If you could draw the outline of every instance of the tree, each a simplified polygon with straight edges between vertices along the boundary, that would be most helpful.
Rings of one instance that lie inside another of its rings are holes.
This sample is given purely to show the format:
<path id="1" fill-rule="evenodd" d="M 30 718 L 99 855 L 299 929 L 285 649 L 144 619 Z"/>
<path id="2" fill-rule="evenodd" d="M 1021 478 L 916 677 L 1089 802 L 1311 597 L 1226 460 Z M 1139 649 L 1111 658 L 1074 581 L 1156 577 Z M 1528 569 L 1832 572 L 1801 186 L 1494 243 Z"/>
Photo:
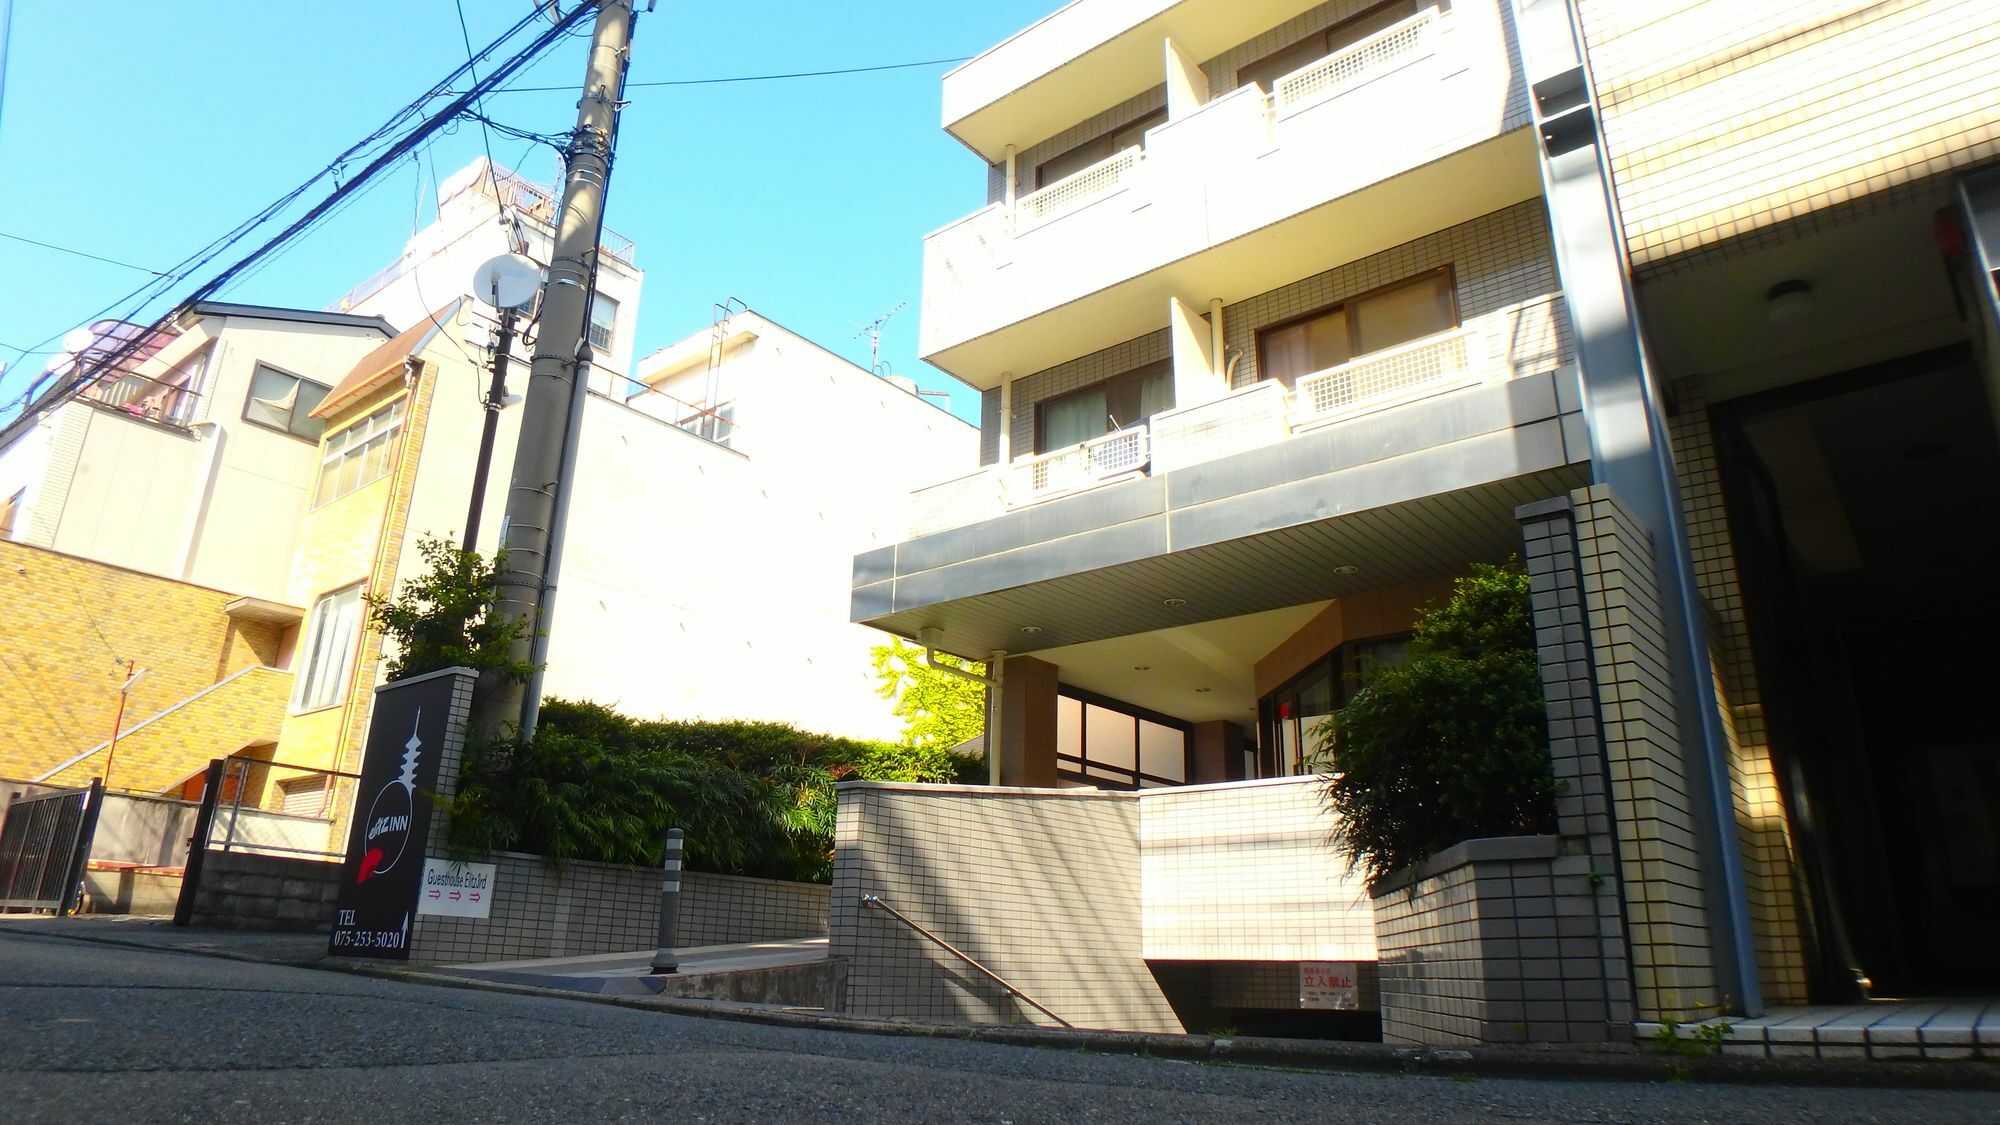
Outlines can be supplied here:
<path id="1" fill-rule="evenodd" d="M 386 678 L 392 681 L 453 667 L 467 667 L 481 673 L 481 685 L 500 679 L 524 680 L 535 671 L 532 664 L 509 660 L 508 649 L 526 628 L 526 623 L 502 620 L 494 611 L 498 593 L 495 576 L 505 557 L 499 553 L 490 565 L 478 552 L 463 550 L 443 539 L 424 537 L 416 545 L 427 571 L 406 581 L 392 598 L 368 598 L 373 625 L 394 643 L 394 654 L 387 663 Z"/>
<path id="2" fill-rule="evenodd" d="M 1375 668 L 1366 686 L 1320 729 L 1330 746 L 1323 797 L 1336 818 L 1333 841 L 1373 882 L 1467 839 L 1551 831 L 1555 786 L 1547 751 L 1546 719 L 1537 664 L 1527 576 L 1517 568 L 1475 565 L 1472 575 L 1458 580 L 1449 602 L 1425 611 L 1416 625 L 1405 663 Z"/>
<path id="3" fill-rule="evenodd" d="M 923 659 L 923 649 L 892 638 L 891 643 L 873 648 L 875 673 L 882 682 L 878 693 L 896 702 L 892 713 L 905 721 L 904 745 L 922 749 L 948 749 L 984 733 L 986 688 L 978 682 L 958 677 L 929 666 Z M 939 653 L 938 661 L 978 675 L 986 675 L 986 665 Z"/>

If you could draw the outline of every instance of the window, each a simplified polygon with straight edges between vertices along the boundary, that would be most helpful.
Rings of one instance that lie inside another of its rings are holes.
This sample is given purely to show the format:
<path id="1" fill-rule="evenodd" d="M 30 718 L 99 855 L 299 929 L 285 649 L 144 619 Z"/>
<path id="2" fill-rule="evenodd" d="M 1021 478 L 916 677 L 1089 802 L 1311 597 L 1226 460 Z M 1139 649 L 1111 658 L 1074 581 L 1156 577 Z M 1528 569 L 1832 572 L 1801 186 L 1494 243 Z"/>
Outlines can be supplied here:
<path id="1" fill-rule="evenodd" d="M 1458 326 L 1452 275 L 1449 267 L 1352 298 L 1341 304 L 1300 319 L 1261 329 L 1257 335 L 1258 363 L 1261 376 L 1292 386 L 1299 378 L 1343 364 L 1359 356 Z"/>
<path id="2" fill-rule="evenodd" d="M 1404 635 L 1353 642 L 1340 646 L 1262 701 L 1262 776 L 1292 776 L 1314 771 L 1327 745 L 1318 732 L 1321 723 L 1350 701 L 1381 666 L 1403 662 L 1407 655 L 1408 636 Z"/>
<path id="3" fill-rule="evenodd" d="M 1173 407 L 1173 387 L 1170 361 L 1163 361 L 1084 389 L 1049 399 L 1036 406 L 1036 453 L 1060 449 L 1147 421 L 1152 415 Z"/>
<path id="4" fill-rule="evenodd" d="M 308 817 L 323 817 L 329 812 L 331 792 L 325 775 L 297 778 L 279 782 L 280 797 L 278 811 L 288 815 Z"/>
<path id="5" fill-rule="evenodd" d="M 12 538 L 20 511 L 24 503 L 26 488 L 23 487 L 12 494 L 0 507 L 0 537 Z"/>
<path id="6" fill-rule="evenodd" d="M 403 415 L 408 400 L 406 395 L 376 411 L 361 421 L 336 432 L 326 439 L 314 505 L 320 505 L 347 494 L 388 474 L 393 467 Z"/>
<path id="7" fill-rule="evenodd" d="M 357 585 L 322 596 L 315 604 L 309 617 L 303 670 L 299 676 L 293 704 L 293 711 L 309 711 L 338 704 L 352 669 L 360 630 L 362 606 L 361 585 Z"/>
<path id="8" fill-rule="evenodd" d="M 1040 189 L 1110 158 L 1130 147 L 1143 146 L 1145 131 L 1167 121 L 1165 108 L 1149 113 L 1134 121 L 1097 137 L 1040 163 L 1036 168 L 1034 188 Z"/>
<path id="9" fill-rule="evenodd" d="M 612 346 L 618 301 L 596 292 L 593 297 L 589 312 L 587 334 L 589 345 L 598 352 L 609 352 Z"/>
<path id="10" fill-rule="evenodd" d="M 730 448 L 734 429 L 734 402 L 725 402 L 715 407 L 712 411 L 699 409 L 675 423 L 678 428 L 713 442 L 725 448 Z"/>
<path id="11" fill-rule="evenodd" d="M 1242 67 L 1237 72 L 1238 86 L 1256 84 L 1268 95 L 1272 92 L 1276 81 L 1321 59 L 1372 36 L 1416 14 L 1418 10 L 1417 0 L 1390 0 Z"/>
<path id="12" fill-rule="evenodd" d="M 325 421 L 310 416 L 330 392 L 330 387 L 279 370 L 260 363 L 254 370 L 249 396 L 242 415 L 248 421 L 316 442 L 324 431 Z"/>
<path id="13" fill-rule="evenodd" d="M 1186 784 L 1189 726 L 1171 718 L 1118 704 L 1114 701 L 1066 687 L 1057 696 L 1057 770 L 1066 783 L 1132 789 Z"/>

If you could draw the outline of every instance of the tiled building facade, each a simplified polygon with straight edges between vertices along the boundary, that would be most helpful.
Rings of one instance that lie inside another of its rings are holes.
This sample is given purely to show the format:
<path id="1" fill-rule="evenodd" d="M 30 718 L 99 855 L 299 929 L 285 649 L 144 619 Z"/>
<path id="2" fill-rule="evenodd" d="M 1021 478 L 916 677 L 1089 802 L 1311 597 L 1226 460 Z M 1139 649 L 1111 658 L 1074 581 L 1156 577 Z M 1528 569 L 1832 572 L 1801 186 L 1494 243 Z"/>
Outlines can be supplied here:
<path id="1" fill-rule="evenodd" d="M 981 473 L 933 491 L 932 517 L 909 542 L 856 559 L 855 617 L 999 668 L 1000 783 L 1117 784 L 1061 719 L 1077 701 L 1188 731 L 1190 782 L 1207 746 L 1245 747 L 1228 779 L 1308 769 L 1317 719 L 1359 689 L 1369 661 L 1394 660 L 1415 605 L 1360 632 L 1320 627 L 1360 604 L 1524 553 L 1533 578 L 1564 829 L 1549 857 L 1476 854 L 1416 879 L 1437 904 L 1376 904 L 1385 1035 L 1437 1041 L 1616 1038 L 1629 1022 L 2000 983 L 1978 953 L 2000 882 L 2000 759 L 1968 672 L 1909 657 L 1938 645 L 1977 644 L 2000 620 L 1981 568 L 1997 536 L 1952 514 L 2000 502 L 2000 213 L 2000 30 L 1975 6 L 1930 0 L 1877 4 L 1514 0 L 1501 4 L 1089 4 L 1070 5 L 945 77 L 944 127 L 986 163 L 986 208 L 926 238 L 925 357 L 983 390 Z M 1546 935 L 1559 955 L 1529 968 L 1513 934 L 1446 933 L 1452 895 L 1480 897 L 1492 914 L 1600 930 Z M 1592 886 L 1549 892 L 1519 864 L 1558 864 Z M 1553 412 L 1483 413 L 1505 398 L 1519 406 L 1545 376 Z"/>

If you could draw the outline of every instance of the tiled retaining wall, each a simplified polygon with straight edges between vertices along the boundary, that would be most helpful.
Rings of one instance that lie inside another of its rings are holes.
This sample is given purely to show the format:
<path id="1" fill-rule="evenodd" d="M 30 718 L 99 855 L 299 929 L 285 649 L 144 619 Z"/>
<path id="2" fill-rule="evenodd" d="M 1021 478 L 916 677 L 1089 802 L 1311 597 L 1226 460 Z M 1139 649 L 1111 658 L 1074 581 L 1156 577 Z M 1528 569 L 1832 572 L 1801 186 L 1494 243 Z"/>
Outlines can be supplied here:
<path id="1" fill-rule="evenodd" d="M 1615 912 L 1607 920 L 1598 911 L 1589 855 L 1563 855 L 1564 843 L 1553 836 L 1469 840 L 1386 882 L 1374 900 L 1375 924 L 1381 948 L 1380 981 L 1384 1041 L 1395 1043 L 1456 1044 L 1543 1042 L 1597 1042 L 1630 1036 L 1631 1010 Z"/>
<path id="2" fill-rule="evenodd" d="M 662 876 L 660 869 L 571 861 L 559 869 L 541 857 L 516 853 L 497 853 L 482 859 L 497 866 L 490 918 L 484 920 L 419 914 L 411 959 L 425 962 L 468 963 L 623 952 L 651 948 L 656 944 Z M 692 872 L 684 872 L 675 939 L 677 947 L 757 942 L 824 935 L 827 931 L 827 886 Z"/>
<path id="3" fill-rule="evenodd" d="M 1373 961 L 1374 941 L 1366 893 L 1325 842 L 1327 826 L 1312 777 L 1134 792 L 850 783 L 841 787 L 833 894 L 832 953 L 849 961 L 847 1008 L 857 1013 L 969 1022 L 1049 1022 L 883 912 L 861 905 L 862 895 L 877 895 L 1077 1026 L 1156 1031 L 1183 1031 L 1148 962 L 1169 973 L 1176 964 L 1207 961 L 1242 962 L 1247 994 L 1258 966 L 1289 962 L 1289 1002 L 1296 1003 L 1298 960 Z"/>
<path id="4" fill-rule="evenodd" d="M 558 869 L 540 856 L 501 852 L 471 859 L 496 865 L 490 917 L 479 919 L 417 914 L 410 949 L 411 960 L 438 963 L 465 963 L 623 952 L 651 948 L 656 942 L 662 872 L 657 869 L 573 861 Z M 826 886 L 684 872 L 675 943 L 681 947 L 817 936 L 827 933 L 827 890 Z M 461 671 L 454 686 L 452 714 L 440 755 L 437 788 L 446 794 L 456 790 L 472 699 L 473 677 Z M 449 819 L 439 810 L 432 816 L 425 854 L 448 856 Z"/>

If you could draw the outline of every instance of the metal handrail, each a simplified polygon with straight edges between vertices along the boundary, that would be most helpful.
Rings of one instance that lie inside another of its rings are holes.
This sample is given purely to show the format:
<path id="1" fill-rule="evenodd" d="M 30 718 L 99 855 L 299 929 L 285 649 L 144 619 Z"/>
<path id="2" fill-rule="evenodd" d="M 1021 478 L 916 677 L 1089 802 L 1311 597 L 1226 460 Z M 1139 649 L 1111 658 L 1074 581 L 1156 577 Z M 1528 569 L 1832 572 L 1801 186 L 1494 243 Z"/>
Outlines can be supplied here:
<path id="1" fill-rule="evenodd" d="M 1066 1028 L 1074 1029 L 1074 1025 L 1020 990 L 972 957 L 886 903 L 877 895 L 863 895 L 861 901 L 864 906 L 872 906 L 885 912 L 903 924 L 955 956 L 999 986 L 1006 994 L 1017 998 Z"/>

